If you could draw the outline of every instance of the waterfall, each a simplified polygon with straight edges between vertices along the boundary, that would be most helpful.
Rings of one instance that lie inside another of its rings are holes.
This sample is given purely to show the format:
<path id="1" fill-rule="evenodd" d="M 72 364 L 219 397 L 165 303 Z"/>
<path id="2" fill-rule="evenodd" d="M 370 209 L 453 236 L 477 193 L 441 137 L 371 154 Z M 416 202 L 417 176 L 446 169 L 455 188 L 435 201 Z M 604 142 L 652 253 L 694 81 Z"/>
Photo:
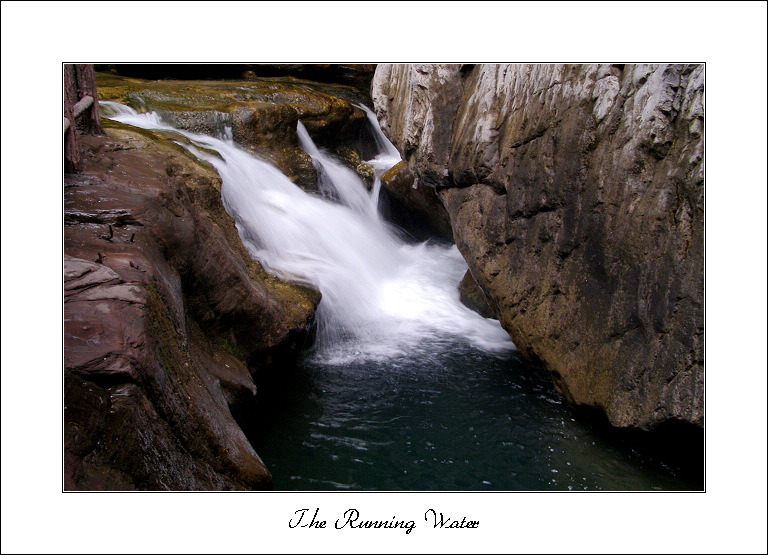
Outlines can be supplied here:
<path id="1" fill-rule="evenodd" d="M 467 267 L 456 247 L 431 244 L 407 245 L 379 216 L 376 209 L 377 187 L 369 194 L 359 176 L 317 148 L 300 122 L 297 129 L 302 146 L 318 167 L 320 195 L 309 194 L 295 185 L 274 166 L 237 147 L 233 142 L 175 129 L 181 144 L 216 168 L 222 179 L 222 201 L 228 213 L 234 218 L 240 235 L 250 254 L 274 274 L 313 285 L 323 294 L 317 313 L 318 333 L 314 356 L 330 364 L 369 359 L 384 360 L 423 348 L 427 344 L 448 346 L 462 339 L 488 351 L 507 351 L 515 347 L 497 321 L 483 318 L 460 303 L 457 287 Z M 105 117 L 146 129 L 173 130 L 155 114 L 138 114 L 130 108 L 102 101 Z M 380 184 L 380 175 L 400 159 L 393 146 L 371 161 Z M 374 117 L 374 133 L 382 134 Z"/>
<path id="2" fill-rule="evenodd" d="M 360 104 L 355 104 L 355 106 L 365 112 L 372 129 L 379 153 L 378 157 L 382 157 L 388 159 L 400 160 L 400 155 L 396 148 L 384 134 L 380 127 L 375 113 L 364 105 Z"/>
<path id="3" fill-rule="evenodd" d="M 382 221 L 378 217 L 376 204 L 372 202 L 372 195 L 368 194 L 359 177 L 353 170 L 343 165 L 329 155 L 319 150 L 312 140 L 303 124 L 299 121 L 297 125 L 297 132 L 301 146 L 310 156 L 318 172 L 318 189 L 331 199 L 337 199 L 354 211 L 369 218 L 373 225 L 377 225 Z"/>
<path id="4" fill-rule="evenodd" d="M 380 127 L 376 116 L 374 112 L 362 104 L 355 104 L 355 106 L 365 112 L 374 136 L 378 151 L 377 157 L 367 162 L 374 169 L 374 182 L 371 197 L 373 205 L 377 209 L 378 200 L 381 186 L 381 178 L 386 172 L 401 160 L 400 155 L 396 148 L 383 133 Z"/>

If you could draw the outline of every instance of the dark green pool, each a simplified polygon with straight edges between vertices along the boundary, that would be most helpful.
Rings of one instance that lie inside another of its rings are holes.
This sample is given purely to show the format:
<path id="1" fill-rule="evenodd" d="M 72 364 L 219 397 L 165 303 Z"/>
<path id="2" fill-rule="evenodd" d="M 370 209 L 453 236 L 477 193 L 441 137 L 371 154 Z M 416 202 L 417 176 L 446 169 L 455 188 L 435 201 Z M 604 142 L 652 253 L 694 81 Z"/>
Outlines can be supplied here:
<path id="1" fill-rule="evenodd" d="M 318 364 L 309 356 L 275 380 L 260 386 L 259 430 L 251 436 L 257 451 L 273 473 L 275 490 L 385 490 L 392 491 L 471 490 L 703 490 L 703 473 L 678 464 L 678 458 L 665 455 L 665 447 L 654 449 L 654 435 L 644 439 L 610 430 L 606 425 L 563 404 L 544 373 L 516 354 L 492 355 L 465 344 L 426 344 L 415 354 L 380 363 L 339 366 Z M 693 453 L 693 461 L 704 458 Z"/>

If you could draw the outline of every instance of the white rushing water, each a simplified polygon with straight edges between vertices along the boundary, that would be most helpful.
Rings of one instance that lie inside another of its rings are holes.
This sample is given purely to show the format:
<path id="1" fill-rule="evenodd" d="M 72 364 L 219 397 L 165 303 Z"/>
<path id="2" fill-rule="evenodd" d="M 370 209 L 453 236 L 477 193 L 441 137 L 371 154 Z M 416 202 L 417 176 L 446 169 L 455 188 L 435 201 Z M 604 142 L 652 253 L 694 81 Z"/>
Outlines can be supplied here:
<path id="1" fill-rule="evenodd" d="M 297 130 L 302 146 L 318 168 L 320 197 L 303 191 L 272 165 L 239 148 L 231 141 L 176 130 L 181 143 L 197 156 L 210 162 L 222 177 L 222 199 L 226 209 L 233 217 L 247 250 L 270 271 L 284 277 L 308 283 L 319 289 L 323 297 L 317 312 L 318 332 L 315 356 L 329 364 L 371 359 L 382 360 L 416 350 L 429 343 L 452 344 L 460 337 L 485 350 L 504 351 L 515 347 L 497 321 L 483 318 L 460 303 L 457 287 L 467 267 L 456 247 L 425 243 L 409 246 L 378 215 L 377 202 L 381 175 L 401 158 L 383 134 L 371 111 L 361 107 L 368 115 L 381 153 L 369 163 L 375 168 L 375 186 L 369 194 L 358 175 L 318 148 L 300 122 Z M 101 102 L 106 117 L 144 129 L 174 130 L 153 113 L 139 114 L 129 108 L 112 102 Z M 219 152 L 220 157 L 202 150 Z"/>

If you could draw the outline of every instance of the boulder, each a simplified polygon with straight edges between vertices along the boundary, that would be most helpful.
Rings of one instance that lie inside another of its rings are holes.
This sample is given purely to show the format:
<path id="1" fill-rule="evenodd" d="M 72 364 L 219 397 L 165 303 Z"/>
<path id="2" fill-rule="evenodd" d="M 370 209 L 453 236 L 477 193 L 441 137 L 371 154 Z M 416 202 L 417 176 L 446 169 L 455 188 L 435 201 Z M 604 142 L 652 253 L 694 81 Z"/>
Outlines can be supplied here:
<path id="1" fill-rule="evenodd" d="M 372 85 L 372 95 L 376 112 L 382 129 L 401 154 L 411 172 L 419 178 L 420 183 L 433 187 L 449 185 L 450 181 L 447 165 L 450 155 L 452 130 L 462 93 L 461 64 L 378 64 Z"/>
<path id="2" fill-rule="evenodd" d="M 466 306 L 486 318 L 497 318 L 496 311 L 492 305 L 492 302 L 479 286 L 468 270 L 459 284 L 459 294 L 461 302 Z"/>
<path id="3" fill-rule="evenodd" d="M 382 213 L 385 217 L 418 238 L 427 238 L 436 236 L 453 243 L 453 235 L 449 216 L 437 194 L 435 188 L 427 186 L 419 182 L 402 160 L 385 173 L 382 177 L 382 184 L 380 204 Z"/>
<path id="4" fill-rule="evenodd" d="M 229 389 L 241 389 L 240 394 L 254 396 L 255 389 L 242 363 L 232 357 L 226 362 L 243 374 L 225 384 L 208 368 L 210 357 L 201 357 L 197 345 L 180 348 L 182 337 L 174 328 L 162 300 L 141 284 L 123 282 L 117 274 L 101 264 L 65 255 L 65 274 L 75 269 L 86 271 L 85 278 L 65 279 L 65 391 L 64 395 L 65 449 L 65 488 L 82 490 L 169 489 L 261 489 L 269 485 L 270 474 L 231 416 L 225 393 Z"/>
<path id="5" fill-rule="evenodd" d="M 704 426 L 703 334 L 703 264 L 704 214 L 703 165 L 704 67 L 699 65 L 515 65 L 481 64 L 477 65 L 378 65 L 371 94 L 383 128 L 421 182 L 435 187 L 450 216 L 456 242 L 478 283 L 494 302 L 501 322 L 523 355 L 543 361 L 564 396 L 575 403 L 601 408 L 614 426 L 651 429 L 669 421 Z"/>
<path id="6" fill-rule="evenodd" d="M 356 172 L 361 179 L 368 190 L 371 190 L 375 179 L 373 167 L 369 164 L 361 160 L 360 153 L 354 149 L 344 145 L 334 147 L 332 152 L 336 159 L 349 168 Z"/>

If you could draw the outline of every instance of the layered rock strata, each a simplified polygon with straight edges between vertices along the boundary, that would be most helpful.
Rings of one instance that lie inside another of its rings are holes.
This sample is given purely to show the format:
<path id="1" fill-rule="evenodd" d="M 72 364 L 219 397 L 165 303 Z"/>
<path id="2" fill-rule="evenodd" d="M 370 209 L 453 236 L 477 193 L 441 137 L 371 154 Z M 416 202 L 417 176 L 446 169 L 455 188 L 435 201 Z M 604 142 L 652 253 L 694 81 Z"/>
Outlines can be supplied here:
<path id="1" fill-rule="evenodd" d="M 703 173 L 704 67 L 699 65 L 386 65 L 377 66 L 371 93 L 382 126 L 420 182 L 435 187 L 450 216 L 456 243 L 469 265 L 472 276 L 492 302 L 496 314 L 522 354 L 543 361 L 560 390 L 573 403 L 600 407 L 615 426 L 650 429 L 669 421 L 704 426 L 703 309 L 704 177 Z"/>
<path id="2" fill-rule="evenodd" d="M 184 149 L 161 136 L 106 121 L 107 137 L 81 137 L 84 172 L 66 176 L 64 194 L 64 436 L 65 444 L 64 485 L 67 490 L 258 489 L 270 487 L 271 476 L 234 418 L 253 403 L 256 392 L 252 373 L 269 369 L 272 361 L 289 355 L 308 341 L 319 294 L 304 287 L 283 282 L 267 274 L 245 251 L 232 219 L 225 213 L 220 200 L 220 178 L 212 168 L 195 160 Z"/>

